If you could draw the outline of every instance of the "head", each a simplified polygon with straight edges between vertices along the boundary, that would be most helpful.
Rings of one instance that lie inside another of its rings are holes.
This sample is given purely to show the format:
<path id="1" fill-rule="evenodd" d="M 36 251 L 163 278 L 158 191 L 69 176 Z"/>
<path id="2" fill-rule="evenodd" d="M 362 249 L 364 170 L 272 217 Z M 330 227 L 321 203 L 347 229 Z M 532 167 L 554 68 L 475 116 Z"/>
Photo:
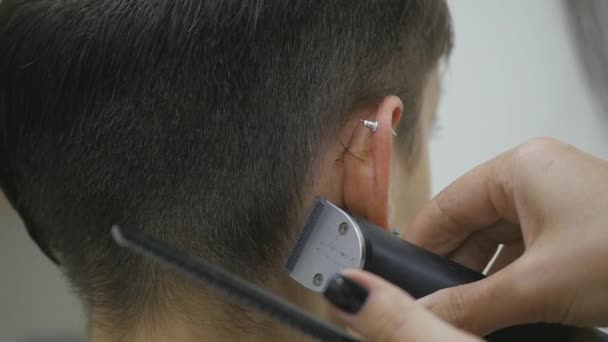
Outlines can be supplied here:
<path id="1" fill-rule="evenodd" d="M 88 309 L 94 323 L 122 333 L 139 323 L 163 320 L 170 313 L 194 318 L 199 300 L 192 300 L 195 286 L 148 261 L 115 247 L 110 238 L 110 226 L 115 223 L 140 229 L 194 255 L 204 257 L 261 284 L 271 284 L 277 276 L 314 196 L 321 195 L 385 227 L 404 224 L 428 194 L 426 141 L 437 94 L 436 65 L 451 47 L 450 18 L 444 1 L 410 0 L 358 1 L 322 1 L 78 0 L 5 0 L 0 7 L 0 179 L 2 188 L 33 236 L 55 258 Z M 358 122 L 362 119 L 379 121 L 379 129 L 373 133 Z M 219 301 L 211 293 L 201 301 Z"/>

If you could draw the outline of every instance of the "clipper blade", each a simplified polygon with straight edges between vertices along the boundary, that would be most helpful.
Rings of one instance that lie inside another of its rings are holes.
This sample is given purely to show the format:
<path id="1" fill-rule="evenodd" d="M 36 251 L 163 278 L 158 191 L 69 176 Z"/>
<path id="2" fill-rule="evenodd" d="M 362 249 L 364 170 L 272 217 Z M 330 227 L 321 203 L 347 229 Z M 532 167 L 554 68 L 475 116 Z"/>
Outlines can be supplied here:
<path id="1" fill-rule="evenodd" d="M 365 255 L 365 246 L 363 237 L 357 223 L 350 215 L 340 208 L 322 197 L 318 197 L 286 262 L 284 268 L 291 277 L 302 285 L 316 292 L 322 292 L 333 275 L 345 269 L 352 268 L 362 268 Z"/>
<path id="2" fill-rule="evenodd" d="M 293 249 L 289 256 L 285 265 L 285 269 L 290 273 L 293 271 L 312 233 L 315 228 L 320 217 L 323 212 L 325 206 L 324 201 L 316 200 L 312 211 L 311 212 Z"/>

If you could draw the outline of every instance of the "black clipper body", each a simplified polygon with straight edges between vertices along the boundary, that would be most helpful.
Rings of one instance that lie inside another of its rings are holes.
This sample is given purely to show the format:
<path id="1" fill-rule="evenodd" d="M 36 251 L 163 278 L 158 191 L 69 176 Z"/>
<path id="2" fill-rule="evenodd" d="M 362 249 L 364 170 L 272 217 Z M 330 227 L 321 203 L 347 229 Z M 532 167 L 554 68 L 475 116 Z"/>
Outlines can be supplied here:
<path id="1" fill-rule="evenodd" d="M 422 297 L 438 290 L 482 279 L 483 275 L 450 260 L 441 257 L 403 240 L 383 229 L 363 219 L 351 215 L 339 207 L 323 198 L 317 198 L 311 214 L 285 266 L 291 277 L 312 291 L 323 292 L 329 279 L 336 273 L 348 268 L 363 269 L 378 275 L 402 288 L 416 298 Z"/>

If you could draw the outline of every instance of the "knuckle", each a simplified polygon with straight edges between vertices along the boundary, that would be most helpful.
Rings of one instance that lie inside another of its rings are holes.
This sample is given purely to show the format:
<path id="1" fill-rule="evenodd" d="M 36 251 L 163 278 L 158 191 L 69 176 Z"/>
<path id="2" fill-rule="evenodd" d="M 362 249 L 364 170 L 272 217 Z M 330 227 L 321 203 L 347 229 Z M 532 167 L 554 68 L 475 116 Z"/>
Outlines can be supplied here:
<path id="1" fill-rule="evenodd" d="M 401 341 L 407 338 L 409 334 L 410 327 L 408 323 L 409 321 L 403 317 L 397 318 L 392 321 L 391 325 L 391 329 L 385 337 L 387 339 L 381 342 L 388 342 Z"/>
<path id="2" fill-rule="evenodd" d="M 411 317 L 415 312 L 415 308 L 413 303 L 410 304 L 397 301 L 393 298 L 387 298 L 381 301 L 382 305 L 378 307 L 378 311 L 371 317 L 369 317 L 370 325 L 367 334 L 371 341 L 384 342 L 389 342 L 400 341 L 407 336 L 407 322 L 411 321 Z"/>
<path id="3" fill-rule="evenodd" d="M 429 309 L 437 315 L 451 324 L 465 330 L 467 322 L 465 318 L 466 316 L 466 312 L 465 297 L 463 292 L 458 286 L 453 288 L 438 291 L 434 296 L 436 297 L 435 304 L 430 306 Z"/>
<path id="4" fill-rule="evenodd" d="M 459 287 L 454 288 L 450 297 L 449 298 L 446 315 L 449 317 L 448 319 L 452 324 L 464 329 L 468 329 L 468 320 L 466 320 L 466 302 L 464 293 Z"/>
<path id="5" fill-rule="evenodd" d="M 542 137 L 536 137 L 528 140 L 524 145 L 536 146 L 537 147 L 545 149 L 550 149 L 558 147 L 562 147 L 566 145 L 566 144 L 556 139 L 551 137 L 544 136 Z"/>
<path id="6" fill-rule="evenodd" d="M 552 138 L 544 137 L 540 138 L 535 138 L 515 148 L 512 155 L 513 170 L 518 170 L 514 173 L 518 175 L 516 178 L 521 181 L 529 180 L 546 173 L 554 167 L 556 161 L 562 160 L 568 153 L 574 150 L 572 146 L 564 143 Z"/>
<path id="7" fill-rule="evenodd" d="M 529 281 L 513 287 L 513 295 L 519 304 L 519 314 L 526 318 L 527 320 L 542 321 L 554 323 L 563 323 L 563 319 L 567 317 L 572 309 L 567 300 L 572 297 L 568 287 L 563 284 L 552 283 L 548 284 L 545 279 L 555 279 L 551 271 L 546 270 L 546 261 L 532 261 L 523 264 L 521 273 L 523 278 Z M 537 274 L 543 274 L 544 278 L 539 278 Z"/>
<path id="8" fill-rule="evenodd" d="M 374 341 L 383 342 L 393 342 L 403 340 L 407 335 L 407 330 L 406 325 L 407 319 L 404 317 L 408 315 L 395 314 L 388 318 L 384 324 L 382 331 L 377 334 L 377 338 L 374 339 Z"/>
<path id="9" fill-rule="evenodd" d="M 544 305 L 542 305 L 542 298 L 546 291 L 543 291 L 543 286 L 537 282 L 538 274 L 546 274 L 546 266 L 522 259 L 515 264 L 508 275 L 502 277 L 491 289 L 487 295 L 491 298 L 509 298 L 502 305 L 505 314 L 504 319 L 511 324 L 521 324 L 527 322 L 531 322 L 544 321 L 543 316 Z M 529 279 L 522 283 L 521 279 Z"/>
<path id="10" fill-rule="evenodd" d="M 528 163 L 534 163 L 547 157 L 552 157 L 561 153 L 568 148 L 569 145 L 550 137 L 537 137 L 539 138 L 534 138 L 517 147 L 514 154 L 516 159 L 521 162 Z"/>

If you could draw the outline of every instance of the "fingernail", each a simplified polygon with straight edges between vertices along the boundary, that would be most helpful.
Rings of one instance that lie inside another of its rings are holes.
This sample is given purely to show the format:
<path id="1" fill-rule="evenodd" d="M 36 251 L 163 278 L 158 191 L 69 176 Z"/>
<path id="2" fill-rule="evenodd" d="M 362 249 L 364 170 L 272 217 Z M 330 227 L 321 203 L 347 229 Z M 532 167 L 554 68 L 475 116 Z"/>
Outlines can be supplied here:
<path id="1" fill-rule="evenodd" d="M 336 274 L 329 283 L 324 293 L 325 298 L 335 306 L 345 312 L 352 314 L 356 314 L 361 308 L 365 302 L 368 296 L 368 290 L 350 279 L 339 274 Z"/>

